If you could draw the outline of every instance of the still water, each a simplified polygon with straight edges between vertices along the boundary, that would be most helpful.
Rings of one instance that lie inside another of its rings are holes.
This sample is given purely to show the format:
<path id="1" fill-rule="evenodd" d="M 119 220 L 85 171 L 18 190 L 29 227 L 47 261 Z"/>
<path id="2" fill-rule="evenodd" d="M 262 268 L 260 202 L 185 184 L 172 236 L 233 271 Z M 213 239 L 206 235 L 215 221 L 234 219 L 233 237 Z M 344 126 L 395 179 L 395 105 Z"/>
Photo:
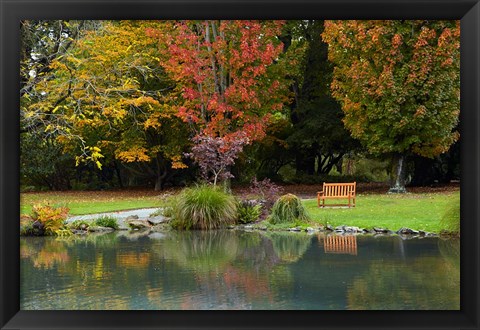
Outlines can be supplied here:
<path id="1" fill-rule="evenodd" d="M 363 310 L 400 309 L 439 310 L 460 309 L 460 245 L 458 240 L 433 238 L 403 240 L 398 237 L 346 236 L 326 236 L 322 234 L 222 231 L 196 232 L 132 233 L 120 232 L 96 236 L 59 238 L 47 237 L 21 237 L 21 310 L 122 310 L 223 309 Z"/>

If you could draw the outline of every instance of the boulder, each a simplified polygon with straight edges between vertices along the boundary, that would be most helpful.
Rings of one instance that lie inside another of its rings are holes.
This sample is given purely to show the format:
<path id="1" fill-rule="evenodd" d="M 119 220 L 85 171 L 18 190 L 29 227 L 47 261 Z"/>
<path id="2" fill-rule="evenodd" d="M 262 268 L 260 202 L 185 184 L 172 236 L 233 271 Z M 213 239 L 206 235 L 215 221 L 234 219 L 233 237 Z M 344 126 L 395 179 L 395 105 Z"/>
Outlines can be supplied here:
<path id="1" fill-rule="evenodd" d="M 109 227 L 95 226 L 89 226 L 88 229 L 89 232 L 113 232 L 114 230 L 114 229 Z"/>
<path id="2" fill-rule="evenodd" d="M 137 215 L 130 215 L 132 216 L 128 216 L 125 220 L 125 222 L 128 222 L 134 220 L 138 220 L 139 218 L 139 216 Z"/>
<path id="3" fill-rule="evenodd" d="M 329 231 L 333 231 L 334 229 L 329 223 L 325 228 L 325 230 Z"/>
<path id="4" fill-rule="evenodd" d="M 157 215 L 159 216 L 150 217 L 146 220 L 152 225 L 157 225 L 163 223 L 168 222 L 169 219 L 161 215 Z"/>
<path id="5" fill-rule="evenodd" d="M 131 229 L 148 229 L 152 227 L 150 223 L 146 220 L 135 220 L 127 221 L 127 220 L 125 221 Z"/>

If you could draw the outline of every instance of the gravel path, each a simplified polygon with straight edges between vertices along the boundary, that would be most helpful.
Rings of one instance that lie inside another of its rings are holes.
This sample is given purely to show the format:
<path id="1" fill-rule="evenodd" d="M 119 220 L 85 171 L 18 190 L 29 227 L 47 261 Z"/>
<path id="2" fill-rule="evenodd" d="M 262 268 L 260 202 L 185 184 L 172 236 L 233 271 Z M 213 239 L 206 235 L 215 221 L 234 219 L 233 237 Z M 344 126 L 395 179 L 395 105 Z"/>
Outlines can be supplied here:
<path id="1" fill-rule="evenodd" d="M 119 220 L 125 220 L 127 217 L 137 215 L 139 219 L 143 219 L 147 218 L 154 212 L 159 208 L 145 208 L 143 209 L 130 210 L 122 211 L 112 212 L 92 214 L 75 216 L 69 217 L 66 221 L 69 223 L 78 220 L 92 220 L 98 218 L 102 216 L 111 216 L 116 218 Z"/>

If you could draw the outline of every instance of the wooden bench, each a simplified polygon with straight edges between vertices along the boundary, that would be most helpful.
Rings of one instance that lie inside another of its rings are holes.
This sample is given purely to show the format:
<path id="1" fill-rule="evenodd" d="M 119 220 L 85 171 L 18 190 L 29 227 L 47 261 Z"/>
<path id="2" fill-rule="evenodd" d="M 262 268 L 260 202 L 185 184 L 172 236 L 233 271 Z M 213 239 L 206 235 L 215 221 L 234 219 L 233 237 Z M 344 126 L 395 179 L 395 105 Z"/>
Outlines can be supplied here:
<path id="1" fill-rule="evenodd" d="M 325 199 L 348 199 L 348 204 L 331 204 L 328 206 L 342 206 L 355 207 L 356 182 L 351 183 L 324 183 L 322 191 L 317 193 L 317 202 L 319 207 L 325 207 Z"/>

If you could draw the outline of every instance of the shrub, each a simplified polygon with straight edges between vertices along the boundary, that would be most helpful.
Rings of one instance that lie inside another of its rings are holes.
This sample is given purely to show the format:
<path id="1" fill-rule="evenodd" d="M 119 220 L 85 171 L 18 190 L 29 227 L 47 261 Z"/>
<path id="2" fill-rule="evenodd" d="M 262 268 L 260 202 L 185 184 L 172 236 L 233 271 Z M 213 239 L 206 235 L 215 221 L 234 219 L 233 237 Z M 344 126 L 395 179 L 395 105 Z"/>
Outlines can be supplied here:
<path id="1" fill-rule="evenodd" d="M 109 227 L 114 229 L 118 229 L 118 225 L 117 220 L 115 217 L 109 216 L 102 216 L 96 219 L 95 218 L 94 224 L 98 226 L 105 227 Z"/>
<path id="2" fill-rule="evenodd" d="M 44 230 L 46 235 L 53 235 L 64 226 L 64 223 L 68 216 L 69 208 L 65 207 L 57 207 L 53 206 L 48 203 L 43 204 L 36 204 L 32 206 L 32 218 L 36 221 L 40 223 Z"/>
<path id="3" fill-rule="evenodd" d="M 179 229 L 214 229 L 234 223 L 237 217 L 237 204 L 233 196 L 224 192 L 217 187 L 205 185 L 201 185 L 191 188 L 187 188 L 182 191 L 174 201 L 172 205 L 172 227 Z"/>
<path id="4" fill-rule="evenodd" d="M 260 197 L 264 201 L 266 210 L 270 210 L 273 205 L 279 196 L 283 192 L 283 188 L 270 181 L 267 177 L 261 181 L 258 181 L 255 176 L 251 182 L 250 193 L 253 195 Z"/>
<path id="5" fill-rule="evenodd" d="M 460 198 L 456 197 L 448 207 L 444 213 L 440 222 L 442 229 L 448 232 L 456 233 L 460 233 Z"/>
<path id="6" fill-rule="evenodd" d="M 260 204 L 255 200 L 246 200 L 244 201 L 240 201 L 237 206 L 238 212 L 238 222 L 243 224 L 248 223 L 254 222 L 259 218 L 262 213 L 262 205 Z"/>
<path id="7" fill-rule="evenodd" d="M 310 219 L 305 208 L 298 197 L 292 194 L 287 194 L 280 197 L 275 203 L 272 208 L 271 213 L 268 219 L 271 224 L 289 223 L 301 221 L 309 221 Z"/>

